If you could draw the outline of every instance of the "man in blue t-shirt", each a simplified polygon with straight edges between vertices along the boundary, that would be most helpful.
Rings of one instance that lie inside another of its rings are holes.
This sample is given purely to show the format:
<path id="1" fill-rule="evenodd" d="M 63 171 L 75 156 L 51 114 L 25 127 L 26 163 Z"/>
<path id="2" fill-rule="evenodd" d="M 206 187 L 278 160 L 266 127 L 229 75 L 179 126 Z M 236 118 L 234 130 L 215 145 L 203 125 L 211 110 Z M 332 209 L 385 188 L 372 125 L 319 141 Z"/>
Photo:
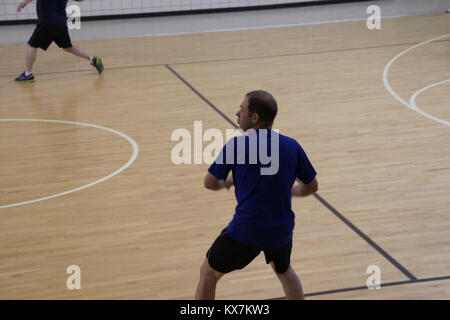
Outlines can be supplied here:
<path id="1" fill-rule="evenodd" d="M 208 251 L 201 269 L 201 275 L 196 294 L 196 299 L 214 299 L 217 281 L 225 274 L 235 270 L 242 269 L 263 251 L 267 263 L 271 265 L 282 285 L 287 299 L 305 299 L 300 281 L 290 264 L 295 214 L 291 209 L 291 196 L 310 196 L 318 190 L 316 173 L 307 156 L 298 142 L 271 129 L 277 112 L 277 104 L 272 95 L 264 91 L 253 91 L 246 95 L 236 115 L 238 124 L 246 134 L 229 140 L 215 161 L 210 167 L 204 181 L 205 188 L 212 190 L 228 189 L 234 184 L 237 204 L 233 219 L 217 238 Z M 300 181 L 295 184 L 296 178 Z"/>
<path id="2" fill-rule="evenodd" d="M 36 59 L 37 53 L 37 47 L 46 50 L 53 41 L 61 48 L 67 52 L 88 60 L 93 67 L 95 67 L 99 74 L 103 71 L 104 67 L 101 59 L 90 55 L 82 48 L 72 45 L 68 31 L 66 10 L 67 0 L 37 0 L 36 7 L 38 19 L 38 23 L 31 37 L 28 42 L 26 57 L 26 67 L 24 72 L 14 80 L 21 82 L 34 82 L 35 78 L 32 72 L 32 67 Z M 25 0 L 19 4 L 17 11 L 19 12 L 33 0 Z"/>

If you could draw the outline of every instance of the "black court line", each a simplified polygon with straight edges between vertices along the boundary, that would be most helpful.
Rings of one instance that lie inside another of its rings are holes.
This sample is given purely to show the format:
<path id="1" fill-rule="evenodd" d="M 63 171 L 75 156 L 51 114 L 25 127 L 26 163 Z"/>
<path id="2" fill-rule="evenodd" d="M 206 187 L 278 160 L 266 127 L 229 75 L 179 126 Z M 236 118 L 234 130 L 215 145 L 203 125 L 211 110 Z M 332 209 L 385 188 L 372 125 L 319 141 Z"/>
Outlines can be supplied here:
<path id="1" fill-rule="evenodd" d="M 441 277 L 437 277 L 421 279 L 393 282 L 381 284 L 381 289 L 385 287 L 402 285 L 407 284 L 412 284 L 426 282 L 439 281 L 446 280 L 450 280 L 450 276 L 443 276 Z M 361 286 L 359 287 L 352 287 L 333 290 L 325 291 L 310 293 L 306 293 L 304 297 L 309 297 L 316 296 L 332 294 L 344 292 L 348 292 L 362 290 L 369 290 L 367 286 Z M 269 300 L 285 300 L 287 297 L 278 297 L 280 298 L 268 299 Z"/>
<path id="2" fill-rule="evenodd" d="M 196 64 L 222 62 L 237 61 L 258 59 L 287 57 L 309 55 L 319 54 L 336 53 L 363 50 L 373 49 L 394 47 L 401 46 L 414 46 L 420 42 L 414 43 L 402 43 L 383 45 L 362 47 L 346 48 L 330 50 L 312 51 L 296 53 L 292 53 L 275 55 L 255 56 L 224 59 L 197 61 L 185 62 L 171 63 L 171 65 Z M 449 42 L 450 39 L 446 40 L 436 40 L 428 44 L 443 42 Z"/>
<path id="3" fill-rule="evenodd" d="M 205 63 L 214 63 L 221 62 L 240 61 L 251 60 L 255 59 L 276 58 L 298 56 L 318 54 L 336 53 L 363 50 L 383 48 L 403 46 L 409 45 L 412 46 L 417 44 L 417 42 L 413 43 L 404 43 L 394 44 L 375 46 L 361 47 L 337 49 L 333 50 L 313 51 L 287 54 L 259 56 L 243 57 L 225 59 L 207 60 L 190 61 L 184 62 L 179 62 L 164 64 L 135 65 L 128 66 L 124 66 L 108 67 L 106 64 L 105 70 L 117 70 L 130 69 L 143 68 L 160 67 L 170 65 L 200 64 Z M 45 75 L 69 73 L 76 73 L 91 72 L 93 69 L 80 69 L 78 70 L 57 71 L 51 72 L 44 72 L 38 74 L 40 75 Z M 14 77 L 18 75 L 6 74 L 0 74 L 0 78 Z M 432 43 L 446 42 L 450 41 L 450 40 L 441 40 L 433 41 Z"/>
<path id="4" fill-rule="evenodd" d="M 319 201 L 333 213 L 343 222 L 349 227 L 363 239 L 371 246 L 390 262 L 398 269 L 410 279 L 414 281 L 419 280 L 415 276 L 404 267 L 398 262 L 390 255 L 371 239 L 353 224 L 332 206 L 326 201 L 317 193 L 313 196 Z"/>
<path id="5" fill-rule="evenodd" d="M 167 69 L 168 69 L 180 80 L 187 86 L 197 95 L 215 111 L 220 114 L 223 118 L 236 128 L 238 128 L 236 124 L 228 117 L 223 113 L 208 100 L 198 91 L 192 86 L 182 77 L 172 68 L 168 65 L 165 65 Z"/>
<path id="6" fill-rule="evenodd" d="M 417 279 L 416 277 L 398 262 L 390 255 L 371 239 L 347 219 L 333 207 L 320 196 L 317 193 L 313 195 L 316 197 L 317 201 L 318 200 L 341 220 L 378 252 L 390 262 L 399 270 L 410 279 L 416 281 Z M 184 83 L 197 95 L 205 102 L 214 110 L 218 113 L 235 128 L 238 128 L 237 124 L 232 121 L 197 90 L 171 67 L 168 65 L 165 66 L 180 80 Z"/>
<path id="7" fill-rule="evenodd" d="M 91 74 L 94 70 L 94 74 L 98 73 L 92 68 L 89 69 L 68 70 L 63 71 L 43 72 L 39 73 L 39 75 L 51 75 L 56 74 L 75 73 L 85 73 L 90 72 Z M 160 67 L 166 65 L 164 64 L 153 64 L 151 65 L 130 66 L 112 67 L 108 67 L 108 70 L 117 70 L 132 69 L 141 68 Z M 18 75 L 8 75 L 2 74 L 4 75 L 0 75 L 0 78 L 14 77 Z"/>

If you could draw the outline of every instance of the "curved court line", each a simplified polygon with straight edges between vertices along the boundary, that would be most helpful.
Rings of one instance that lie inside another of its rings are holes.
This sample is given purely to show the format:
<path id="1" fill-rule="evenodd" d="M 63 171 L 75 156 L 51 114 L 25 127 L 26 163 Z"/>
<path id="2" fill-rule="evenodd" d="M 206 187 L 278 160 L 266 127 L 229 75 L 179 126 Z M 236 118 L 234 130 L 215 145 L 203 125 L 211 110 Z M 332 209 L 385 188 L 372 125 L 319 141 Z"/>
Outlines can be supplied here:
<path id="1" fill-rule="evenodd" d="M 54 198 L 58 197 L 79 191 L 88 188 L 97 184 L 105 181 L 111 178 L 120 173 L 130 166 L 136 159 L 139 153 L 139 148 L 137 144 L 133 139 L 126 135 L 116 130 L 97 125 L 85 123 L 69 121 L 57 120 L 31 119 L 0 119 L 0 122 L 37 122 L 58 123 L 74 125 L 81 126 L 90 127 L 102 130 L 113 133 L 127 140 L 131 144 L 133 149 L 133 153 L 131 157 L 126 164 L 117 170 L 110 174 L 100 179 L 93 182 L 74 189 L 69 190 L 64 192 L 49 196 L 32 200 L 6 205 L 0 206 L 0 210 L 1 209 L 24 205 L 33 203 Z"/>
<path id="2" fill-rule="evenodd" d="M 392 88 L 389 83 L 388 78 L 388 73 L 390 68 L 394 62 L 404 54 L 415 49 L 419 47 L 440 39 L 445 38 L 450 36 L 450 34 L 446 34 L 441 36 L 419 43 L 403 51 L 395 56 L 386 66 L 383 72 L 383 82 L 385 87 L 390 94 L 403 104 L 409 108 L 430 119 L 438 122 L 445 125 L 450 126 L 449 122 L 432 116 L 422 111 L 418 108 L 412 104 L 407 102 L 400 97 Z"/>
<path id="3" fill-rule="evenodd" d="M 434 87 L 450 82 L 450 80 L 447 80 L 439 82 L 430 85 L 421 89 L 415 93 L 414 94 L 410 99 L 410 104 L 417 112 L 421 114 L 445 125 L 450 126 L 450 122 L 443 120 L 440 119 L 428 114 L 423 111 L 416 105 L 415 101 L 418 95 L 427 90 Z"/>

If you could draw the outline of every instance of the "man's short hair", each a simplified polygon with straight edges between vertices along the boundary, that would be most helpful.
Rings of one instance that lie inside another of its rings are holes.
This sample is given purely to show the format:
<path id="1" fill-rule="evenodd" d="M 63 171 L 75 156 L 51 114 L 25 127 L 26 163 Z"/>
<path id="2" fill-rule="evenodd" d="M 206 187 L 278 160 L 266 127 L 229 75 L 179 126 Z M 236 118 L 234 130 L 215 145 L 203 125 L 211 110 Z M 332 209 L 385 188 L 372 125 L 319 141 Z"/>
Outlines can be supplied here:
<path id="1" fill-rule="evenodd" d="M 256 90 L 258 91 L 253 91 L 246 94 L 248 98 L 248 103 L 249 114 L 257 113 L 260 117 L 260 121 L 265 125 L 270 126 L 272 125 L 277 114 L 278 109 L 277 107 L 277 103 L 273 96 L 269 93 L 265 91 L 261 90 Z"/>

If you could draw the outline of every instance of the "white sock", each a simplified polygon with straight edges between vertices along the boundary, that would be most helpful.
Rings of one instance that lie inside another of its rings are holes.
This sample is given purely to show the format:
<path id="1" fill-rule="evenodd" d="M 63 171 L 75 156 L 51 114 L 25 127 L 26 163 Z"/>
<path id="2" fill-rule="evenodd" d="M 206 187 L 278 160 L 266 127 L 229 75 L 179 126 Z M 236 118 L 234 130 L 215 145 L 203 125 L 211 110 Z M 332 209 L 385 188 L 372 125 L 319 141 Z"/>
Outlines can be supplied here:
<path id="1" fill-rule="evenodd" d="M 33 73 L 31 72 L 25 71 L 25 75 L 28 76 Z"/>
<path id="2" fill-rule="evenodd" d="M 94 57 L 92 55 L 90 58 L 90 62 L 93 63 L 93 61 Z"/>

